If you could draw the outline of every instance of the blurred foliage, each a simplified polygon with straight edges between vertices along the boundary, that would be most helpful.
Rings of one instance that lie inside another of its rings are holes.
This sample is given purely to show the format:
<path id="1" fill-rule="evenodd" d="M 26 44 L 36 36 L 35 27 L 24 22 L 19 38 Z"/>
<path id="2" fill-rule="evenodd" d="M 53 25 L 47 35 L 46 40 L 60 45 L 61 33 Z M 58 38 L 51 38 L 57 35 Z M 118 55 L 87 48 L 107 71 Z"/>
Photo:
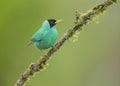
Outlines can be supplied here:
<path id="1" fill-rule="evenodd" d="M 119 69 L 120 61 L 120 28 L 119 24 L 120 20 L 120 10 L 119 12 L 120 6 L 118 5 L 112 5 L 103 17 L 102 15 L 99 20 L 99 24 L 92 24 L 85 26 L 79 35 L 79 39 L 78 42 L 72 43 L 67 41 L 57 53 L 53 55 L 52 59 L 50 60 L 46 69 L 40 73 L 36 74 L 35 73 L 35 77 L 31 77 L 26 86 L 38 86 L 42 85 L 47 86 L 120 86 L 119 79 L 120 81 L 120 67 Z M 44 53 L 48 51 L 48 50 L 41 52 L 33 46 L 26 47 L 26 45 L 32 35 L 41 25 L 44 20 L 49 18 L 62 19 L 65 21 L 57 26 L 59 34 L 59 39 L 65 31 L 71 27 L 72 25 L 75 14 L 75 9 L 79 9 L 82 13 L 95 5 L 105 0 L 59 0 L 61 1 L 53 0 L 15 0 L 1 0 L 0 3 L 0 70 L 0 86 L 13 86 L 16 81 L 22 73 L 28 66 L 30 63 L 34 62 Z"/>

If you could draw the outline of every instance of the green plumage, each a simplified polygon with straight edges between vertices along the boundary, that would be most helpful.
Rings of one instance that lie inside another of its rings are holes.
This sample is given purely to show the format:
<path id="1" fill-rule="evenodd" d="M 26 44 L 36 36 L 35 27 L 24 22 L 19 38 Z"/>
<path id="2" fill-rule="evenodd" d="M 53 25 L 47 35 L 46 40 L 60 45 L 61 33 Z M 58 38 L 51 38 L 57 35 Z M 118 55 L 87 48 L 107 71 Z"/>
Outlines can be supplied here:
<path id="1" fill-rule="evenodd" d="M 45 20 L 43 23 L 41 28 L 33 35 L 31 40 L 34 45 L 39 49 L 41 50 L 42 49 L 47 49 L 53 46 L 57 38 L 58 34 L 57 30 L 56 29 L 56 22 L 55 24 L 56 20 L 52 19 L 47 19 L 49 20 Z"/>

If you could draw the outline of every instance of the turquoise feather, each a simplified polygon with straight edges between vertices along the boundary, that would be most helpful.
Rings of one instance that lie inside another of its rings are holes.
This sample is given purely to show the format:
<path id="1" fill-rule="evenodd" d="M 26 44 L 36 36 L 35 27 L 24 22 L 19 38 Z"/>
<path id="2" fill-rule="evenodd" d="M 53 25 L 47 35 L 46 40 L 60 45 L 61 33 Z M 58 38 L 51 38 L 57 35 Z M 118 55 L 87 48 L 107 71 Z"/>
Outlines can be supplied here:
<path id="1" fill-rule="evenodd" d="M 41 28 L 33 35 L 31 40 L 34 45 L 39 49 L 42 50 L 43 49 L 47 49 L 53 46 L 57 38 L 58 34 L 57 30 L 56 29 L 56 20 L 52 19 L 48 19 L 50 20 L 45 20 L 43 23 Z"/>

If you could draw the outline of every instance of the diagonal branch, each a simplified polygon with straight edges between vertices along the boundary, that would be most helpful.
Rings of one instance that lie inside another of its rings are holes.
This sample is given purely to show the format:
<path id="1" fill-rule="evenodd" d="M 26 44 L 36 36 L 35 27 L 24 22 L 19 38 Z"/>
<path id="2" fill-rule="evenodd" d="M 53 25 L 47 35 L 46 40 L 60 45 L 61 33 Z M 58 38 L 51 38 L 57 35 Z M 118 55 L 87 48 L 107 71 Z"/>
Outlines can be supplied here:
<path id="1" fill-rule="evenodd" d="M 40 57 L 43 57 L 35 63 L 31 64 L 30 65 L 26 71 L 25 69 L 25 71 L 20 77 L 17 81 L 15 86 L 23 86 L 25 84 L 29 77 L 33 75 L 34 73 L 42 70 L 46 64 L 46 63 L 49 59 L 51 56 L 52 55 L 63 45 L 65 41 L 69 39 L 73 34 L 74 36 L 74 34 L 77 30 L 81 30 L 84 25 L 85 25 L 92 20 L 95 16 L 100 14 L 104 12 L 102 11 L 105 11 L 107 8 L 109 6 L 118 1 L 116 0 L 106 0 L 106 1 L 102 3 L 97 5 L 90 10 L 88 11 L 90 12 L 84 13 L 82 16 L 77 10 L 76 13 L 75 26 L 71 29 L 68 30 L 62 37 L 55 45 L 55 46 L 50 49 L 47 54 L 44 55 Z"/>

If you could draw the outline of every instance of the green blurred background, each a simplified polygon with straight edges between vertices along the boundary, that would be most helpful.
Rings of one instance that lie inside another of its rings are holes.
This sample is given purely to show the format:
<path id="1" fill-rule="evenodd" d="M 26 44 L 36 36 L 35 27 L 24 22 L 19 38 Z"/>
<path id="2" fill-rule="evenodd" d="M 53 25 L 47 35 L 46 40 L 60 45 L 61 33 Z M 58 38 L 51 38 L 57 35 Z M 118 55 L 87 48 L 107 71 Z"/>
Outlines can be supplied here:
<path id="1" fill-rule="evenodd" d="M 110 6 L 108 10 L 105 15 L 99 17 L 99 24 L 95 24 L 93 23 L 88 25 L 84 27 L 79 36 L 79 42 L 74 43 L 67 41 L 60 49 L 60 50 L 53 55 L 51 60 L 49 60 L 49 64 L 45 70 L 39 73 L 35 74 L 35 76 L 30 78 L 30 79 L 26 84 L 26 86 L 120 86 L 120 12 L 120 8 L 119 4 Z M 13 86 L 19 77 L 26 69 L 30 63 L 34 62 L 40 58 L 41 52 L 33 46 L 25 47 L 30 38 L 34 33 L 41 25 L 44 20 L 49 18 L 62 19 L 65 21 L 57 25 L 57 27 L 59 34 L 58 40 L 63 34 L 66 30 L 72 27 L 76 9 L 81 10 L 79 11 L 84 12 L 88 10 L 92 7 L 105 0 L 47 0 L 1 0 L 0 3 L 0 86 Z M 49 50 L 45 50 L 44 53 L 48 51 Z"/>

